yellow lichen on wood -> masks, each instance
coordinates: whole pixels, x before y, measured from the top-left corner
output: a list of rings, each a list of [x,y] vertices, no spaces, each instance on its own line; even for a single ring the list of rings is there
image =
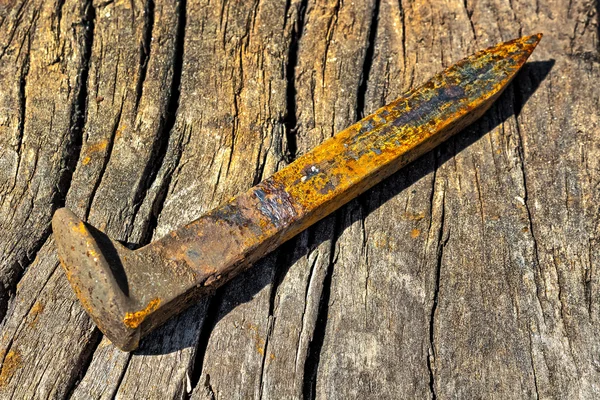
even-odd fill
[[[44,309],[44,307],[42,303],[38,301],[34,305],[31,309],[30,311],[30,315],[31,321],[30,320],[29,325],[30,327],[34,327],[36,326],[39,319],[39,316]]]
[[[89,164],[91,160],[91,154],[99,152],[105,150],[108,146],[108,140],[105,139],[95,144],[91,145],[86,149],[84,153],[85,155],[83,159],[82,160],[82,164],[85,165]]]
[[[22,368],[22,358],[20,352],[15,350],[10,350],[7,354],[2,365],[2,369],[0,373],[0,386],[5,385],[11,379],[14,374],[16,370]]]

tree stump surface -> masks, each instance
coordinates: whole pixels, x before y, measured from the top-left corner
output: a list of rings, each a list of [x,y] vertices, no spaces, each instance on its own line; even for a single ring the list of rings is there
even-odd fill
[[[598,398],[600,394],[600,85],[599,2],[588,0],[486,1],[290,0],[217,1],[195,0],[0,0],[0,390],[0,398],[149,399],[444,398]],[[523,70],[483,119],[264,258],[252,269],[150,335],[136,352],[123,353],[105,339],[81,307],[58,264],[50,223],[54,210],[65,205],[118,240],[143,245],[190,221],[275,172],[317,144],[465,56],[496,43],[538,31],[546,35]]]

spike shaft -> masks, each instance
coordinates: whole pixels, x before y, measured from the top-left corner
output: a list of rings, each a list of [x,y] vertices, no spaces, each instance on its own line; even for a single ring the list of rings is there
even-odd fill
[[[340,132],[274,175],[228,203],[212,211],[198,220],[174,232],[171,236],[152,244],[153,250],[161,248],[166,258],[183,260],[196,271],[203,283],[221,280],[239,267],[252,262],[392,174],[402,167],[436,146],[480,117],[500,94],[526,59],[538,40],[537,35],[515,40],[494,48],[482,51],[456,64],[434,77],[425,84]],[[218,240],[197,240],[199,236]]]

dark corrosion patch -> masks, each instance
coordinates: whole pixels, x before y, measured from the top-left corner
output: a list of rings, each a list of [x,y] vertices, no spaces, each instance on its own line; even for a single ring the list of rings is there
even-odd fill
[[[286,226],[299,217],[294,206],[294,202],[291,196],[285,190],[284,186],[276,183],[271,177],[255,187],[254,194],[259,201],[258,206],[259,211],[278,229]]]
[[[210,212],[209,216],[214,219],[224,221],[230,225],[234,225],[240,227],[247,227],[253,224],[253,221],[244,215],[243,211],[234,201]]]

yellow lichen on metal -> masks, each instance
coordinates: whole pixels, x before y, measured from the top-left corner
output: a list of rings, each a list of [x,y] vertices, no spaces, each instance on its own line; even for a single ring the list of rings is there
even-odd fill
[[[148,303],[146,307],[142,310],[134,312],[127,312],[123,318],[123,322],[128,328],[135,329],[141,324],[148,315],[153,312],[159,307],[160,303],[160,299],[156,298]]]

